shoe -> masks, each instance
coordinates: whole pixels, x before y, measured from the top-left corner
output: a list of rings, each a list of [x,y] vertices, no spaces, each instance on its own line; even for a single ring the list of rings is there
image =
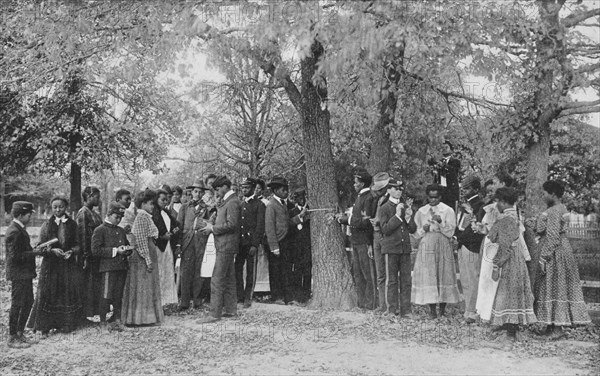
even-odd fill
[[[401,319],[410,320],[416,320],[420,317],[414,315],[412,312],[408,312],[406,313],[401,313],[400,316]]]
[[[109,331],[121,332],[124,331],[125,328],[121,321],[117,322],[110,323],[110,324],[108,328]]]
[[[473,318],[469,317],[465,319],[465,322],[468,324],[472,324],[476,322],[477,321]]]
[[[189,306],[185,307],[181,306],[178,306],[177,310],[178,312],[182,312],[188,310],[189,308]]]
[[[21,340],[18,336],[14,335],[12,337],[11,335],[7,342],[7,345],[9,348],[22,349],[31,347],[31,345],[22,341]]]
[[[286,303],[281,299],[279,299],[275,301],[274,300],[273,304],[280,305],[286,305]]]
[[[19,337],[19,338],[21,341],[22,342],[31,345],[40,343],[38,342],[40,341],[26,336],[24,335],[26,334],[21,333]]]
[[[251,307],[252,303],[251,301],[244,301],[243,306],[243,308],[247,308],[246,309]]]
[[[222,317],[227,318],[237,318],[238,316],[238,314],[236,313],[224,313],[223,312]]]
[[[109,319],[106,321],[109,323],[114,323],[116,320],[116,315],[113,313]]]
[[[199,324],[209,324],[214,323],[220,321],[220,318],[216,318],[211,316],[207,316],[200,319],[196,320],[196,323]]]

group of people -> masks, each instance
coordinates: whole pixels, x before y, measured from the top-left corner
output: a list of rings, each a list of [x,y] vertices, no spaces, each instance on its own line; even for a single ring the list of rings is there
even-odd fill
[[[96,209],[101,205],[99,188],[87,187],[82,191],[83,205],[73,220],[67,213],[69,200],[59,195],[50,200],[52,215],[41,227],[39,244],[32,248],[26,228],[34,211],[32,203],[24,201],[13,202],[11,212],[13,219],[6,232],[7,278],[12,285],[8,346],[15,348],[26,348],[37,342],[25,334],[26,326],[47,337],[53,329],[68,333],[99,315],[101,327],[121,331],[124,325],[151,325],[164,321],[164,306],[175,303],[181,312],[192,307],[199,308],[210,302],[210,313],[197,321],[210,324],[224,317],[237,315],[238,302],[246,309],[252,305],[259,249],[268,255],[271,298],[273,302],[283,304],[308,301],[311,294],[310,222],[306,202],[306,192],[302,188],[294,192],[293,201],[288,199],[290,186],[284,178],[274,177],[267,185],[260,179],[247,178],[241,185],[241,192],[234,192],[232,182],[226,176],[211,175],[185,188],[164,186],[157,190],[147,189],[136,194],[132,204],[132,194],[123,188],[116,192],[115,201],[108,204],[104,219]],[[43,256],[35,299],[32,281],[36,276],[36,256]],[[210,280],[210,294],[203,294],[203,285]],[[208,263],[205,255],[213,250],[213,261]],[[271,198],[263,197],[269,187]]]
[[[404,317],[412,317],[411,304],[429,306],[431,319],[446,315],[446,305],[465,301],[464,317],[467,323],[473,323],[480,319],[499,329],[506,329],[510,337],[517,338],[519,326],[539,322],[546,326],[535,325],[536,331],[562,337],[562,327],[588,324],[590,320],[584,300],[577,265],[565,232],[568,225],[568,211],[561,201],[565,188],[561,182],[550,180],[544,183],[544,200],[549,208],[537,217],[524,220],[517,209],[519,194],[512,186],[513,180],[508,176],[495,177],[482,185],[480,177],[467,175],[459,185],[438,172],[435,183],[425,188],[427,204],[420,206],[404,195],[404,183],[383,171],[372,176],[364,169],[358,169],[354,177],[354,187],[358,195],[350,213],[335,215],[338,222],[349,227],[351,246],[351,265],[360,308],[379,310]],[[537,243],[530,251],[524,239],[525,225],[537,234]],[[454,251],[457,255],[462,297],[459,291]],[[413,247],[418,249],[413,265],[411,254]]]

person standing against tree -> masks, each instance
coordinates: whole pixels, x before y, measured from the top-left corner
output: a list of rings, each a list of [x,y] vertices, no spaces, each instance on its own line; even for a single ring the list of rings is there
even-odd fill
[[[237,307],[235,269],[235,255],[239,252],[240,239],[241,203],[231,188],[232,183],[226,176],[216,177],[212,185],[218,199],[217,212],[214,224],[208,223],[201,233],[207,236],[214,233],[216,252],[216,259],[211,282],[211,306],[210,315],[197,321],[201,323],[212,323],[220,320],[222,316],[231,317],[237,315]]]
[[[78,240],[79,245],[81,249],[82,258],[81,262],[84,270],[83,293],[84,302],[83,305],[83,313],[84,317],[92,317],[99,314],[101,321],[104,321],[102,315],[106,314],[104,307],[104,301],[102,297],[102,276],[99,270],[100,263],[100,259],[93,256],[91,244],[94,230],[102,224],[102,218],[93,208],[100,205],[100,189],[88,186],[83,190],[82,195],[84,203],[83,207],[79,210],[76,217]]]
[[[454,147],[449,141],[445,141],[443,145],[443,150],[442,152],[443,158],[439,161],[432,159],[428,163],[433,166],[434,184],[437,184],[443,187],[442,198],[442,202],[455,211],[457,210],[457,204],[460,198],[459,176],[461,165],[460,160],[454,157]]]
[[[244,308],[250,308],[255,284],[258,249],[262,242],[265,232],[265,206],[259,198],[255,196],[256,180],[248,177],[241,185],[241,187],[244,198],[241,204],[241,212],[240,249],[235,258],[235,268],[238,302],[244,304]],[[245,288],[243,276],[244,264],[246,264],[246,283]]]
[[[269,265],[269,279],[272,298],[278,305],[283,298],[283,304],[289,304],[294,298],[290,279],[292,275],[292,257],[294,249],[293,228],[302,223],[307,212],[305,207],[299,214],[292,217],[289,210],[287,199],[289,195],[289,186],[287,180],[281,177],[273,177],[268,186],[271,190],[273,194],[265,211],[265,229],[270,250]]]
[[[295,248],[294,271],[294,277],[296,280],[293,284],[296,290],[296,300],[302,303],[306,303],[311,298],[312,262],[310,228],[310,218],[305,217],[303,223],[297,225],[294,238]],[[300,213],[304,208],[308,209],[306,195],[306,190],[303,188],[298,188],[293,195],[294,208],[289,211],[292,217]]]
[[[376,283],[371,265],[372,261],[368,253],[373,241],[373,226],[370,220],[372,217],[371,213],[373,205],[373,196],[370,192],[370,186],[372,182],[372,176],[365,170],[359,169],[354,177],[354,188],[358,195],[354,205],[350,217],[339,213],[336,217],[338,223],[349,225],[351,232],[352,256],[353,264],[352,269],[356,286],[358,298],[358,305],[360,308],[375,309],[375,304],[374,287]]]

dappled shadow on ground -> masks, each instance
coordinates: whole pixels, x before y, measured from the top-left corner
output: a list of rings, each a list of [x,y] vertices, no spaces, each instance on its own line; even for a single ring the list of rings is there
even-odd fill
[[[435,373],[458,374],[553,374],[594,373],[598,368],[598,343],[600,332],[598,327],[586,327],[568,331],[566,339],[554,341],[524,329],[522,342],[514,342],[501,333],[479,324],[465,325],[458,307],[450,307],[448,317],[429,320],[424,309],[416,306],[414,318],[406,319],[358,309],[350,312],[314,311],[301,307],[280,306],[255,303],[250,309],[242,310],[237,318],[226,319],[214,324],[199,324],[195,321],[206,314],[206,310],[190,310],[180,313],[170,307],[164,324],[157,326],[128,328],[122,332],[110,332],[93,323],[70,334],[57,333],[26,350],[7,349],[5,338],[0,347],[0,373],[81,374],[170,374],[364,374]],[[6,334],[7,304],[2,304],[1,331]]]

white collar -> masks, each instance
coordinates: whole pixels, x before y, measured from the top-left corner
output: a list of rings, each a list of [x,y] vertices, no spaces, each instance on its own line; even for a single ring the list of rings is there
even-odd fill
[[[247,203],[251,200],[255,198],[257,196],[253,195],[249,197],[244,197],[244,201]]]
[[[361,195],[366,192],[371,190],[370,189],[368,186],[367,188],[363,188],[359,193],[359,195]]]
[[[230,189],[224,196],[223,199],[223,201],[227,200],[230,196],[234,194],[234,191]]]
[[[58,226],[60,222],[64,223],[67,222],[68,218],[65,214],[64,216],[63,216],[59,218],[55,217],[55,221]]]
[[[471,197],[472,198],[467,199],[467,202],[469,202],[479,196],[477,195],[479,194],[476,194]]]
[[[391,201],[392,203],[397,205],[399,203],[399,199],[396,199],[390,196],[389,199],[390,203]]]
[[[25,226],[22,222],[17,219],[13,219],[14,222],[18,224],[23,228],[25,228]]]

